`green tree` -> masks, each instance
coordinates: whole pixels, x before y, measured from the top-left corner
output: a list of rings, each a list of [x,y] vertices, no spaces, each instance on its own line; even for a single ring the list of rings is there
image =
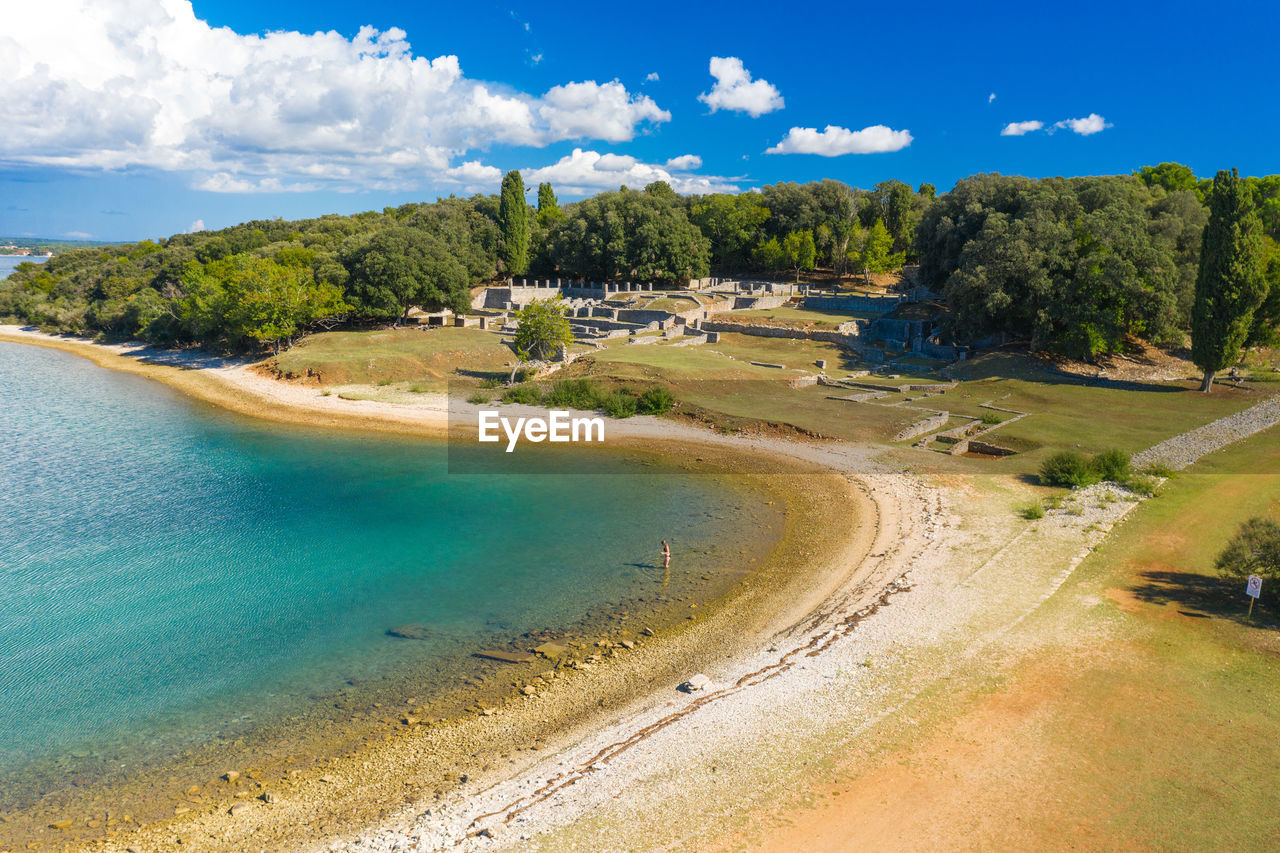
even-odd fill
[[[771,212],[763,205],[760,193],[747,192],[739,194],[712,194],[691,201],[688,217],[710,241],[710,262],[720,268],[733,269],[746,266],[750,261],[750,248],[755,244]]]
[[[563,220],[565,216],[564,212],[561,208],[552,186],[549,182],[539,183],[538,192],[538,221],[544,228],[548,228]]]
[[[1262,267],[1263,243],[1260,223],[1254,208],[1252,191],[1234,170],[1220,171],[1215,177],[1211,194],[1209,220],[1205,228],[1192,312],[1192,360],[1203,372],[1202,391],[1209,393],[1215,373],[1237,360],[1252,327],[1254,313],[1266,297],[1267,289]]]
[[[555,354],[562,345],[566,347],[573,342],[573,336],[562,296],[558,295],[546,300],[533,300],[515,312],[514,317],[518,325],[514,339],[514,347],[520,363],[545,360]],[[513,381],[518,364],[512,371],[511,380]]]
[[[1255,517],[1243,523],[1216,560],[1216,567],[1221,573],[1230,577],[1243,579],[1252,574],[1258,575],[1269,581],[1263,585],[1263,594],[1272,602],[1280,601],[1280,524],[1271,519]]]
[[[771,237],[753,250],[753,258],[757,265],[766,270],[773,271],[782,269],[787,261],[787,255],[782,245],[776,237]]]
[[[813,270],[816,258],[816,250],[813,232],[808,230],[788,233],[783,241],[782,248],[788,264],[795,272],[798,283],[801,270]]]
[[[855,261],[863,270],[868,282],[870,273],[884,273],[901,268],[905,258],[901,252],[893,252],[894,239],[881,219],[876,219],[866,234],[863,244],[857,252]]]
[[[1245,343],[1245,347],[1274,347],[1280,344],[1280,244],[1268,236],[1264,238],[1264,278],[1267,290],[1266,296],[1254,313],[1250,331]]]
[[[468,271],[457,258],[457,253],[437,235],[411,226],[397,225],[379,232],[347,253],[343,261],[349,275],[346,291],[354,310],[361,316],[377,319],[403,319],[412,307],[436,308],[445,307],[464,312],[470,306]]]
[[[1149,187],[1163,187],[1167,192],[1188,191],[1196,194],[1203,201],[1203,196],[1200,192],[1197,178],[1189,167],[1176,163],[1167,162],[1154,166],[1145,166],[1136,174]]]
[[[501,256],[509,275],[522,275],[528,270],[530,234],[528,207],[525,198],[525,188],[520,171],[512,170],[505,175],[501,185],[499,215],[502,245]]]

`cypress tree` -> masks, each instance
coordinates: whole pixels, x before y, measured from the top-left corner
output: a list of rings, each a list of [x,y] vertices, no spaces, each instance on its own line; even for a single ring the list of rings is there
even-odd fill
[[[1191,328],[1193,361],[1204,373],[1201,391],[1209,392],[1215,374],[1236,360],[1251,328],[1254,313],[1267,293],[1262,266],[1263,246],[1260,223],[1255,210],[1252,191],[1234,169],[1219,171],[1214,178],[1210,201],[1210,217],[1205,227],[1193,307]]]
[[[538,185],[538,222],[545,227],[553,224],[563,218],[564,214],[560,207],[552,186],[548,181]]]
[[[501,256],[509,275],[523,275],[528,269],[528,257],[530,238],[530,225],[523,181],[520,172],[513,169],[504,176],[501,187],[499,211],[499,219],[502,241]]]

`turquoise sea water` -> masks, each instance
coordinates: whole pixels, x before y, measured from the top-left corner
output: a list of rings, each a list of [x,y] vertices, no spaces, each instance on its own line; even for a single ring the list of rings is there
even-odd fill
[[[778,520],[760,499],[708,477],[676,474],[634,457],[598,452],[590,464],[612,477],[534,473],[517,476],[461,476],[447,473],[443,444],[269,425],[197,405],[157,382],[105,370],[63,352],[0,342],[0,700],[0,777],[27,762],[103,753],[123,767],[138,753],[231,737],[273,713],[292,713],[346,683],[457,663],[478,647],[535,629],[571,624],[599,606],[655,589],[658,539],[672,541],[679,574],[740,570],[748,550],[757,557],[761,534]],[[388,638],[386,629],[407,623],[429,626],[431,640]],[[542,455],[544,472],[565,470],[565,457]]]

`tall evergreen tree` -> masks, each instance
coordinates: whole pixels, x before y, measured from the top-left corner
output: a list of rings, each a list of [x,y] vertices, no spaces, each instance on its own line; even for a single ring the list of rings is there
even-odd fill
[[[539,183],[538,192],[538,221],[544,228],[564,219],[565,214],[560,207],[552,186],[549,182]]]
[[[529,263],[530,225],[523,180],[519,171],[513,170],[505,175],[501,185],[499,215],[502,242],[501,247],[501,256],[509,275],[522,275],[527,272]]]
[[[1210,200],[1210,215],[1205,229],[1193,304],[1191,329],[1193,361],[1204,373],[1201,391],[1209,392],[1215,374],[1237,359],[1252,325],[1254,313],[1266,296],[1267,288],[1263,273],[1263,245],[1261,227],[1255,208],[1252,191],[1235,169],[1219,171],[1215,177]]]

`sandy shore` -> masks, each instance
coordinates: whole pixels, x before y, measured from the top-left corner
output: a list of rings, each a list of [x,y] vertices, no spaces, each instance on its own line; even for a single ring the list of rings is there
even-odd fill
[[[546,777],[546,767],[564,764],[555,758],[597,743],[601,754],[627,748],[727,692],[715,687],[687,697],[673,688],[704,668],[732,694],[789,669],[807,651],[819,647],[835,625],[853,625],[892,590],[912,559],[934,535],[937,498],[915,479],[879,472],[870,450],[852,445],[795,443],[775,439],[726,436],[668,419],[635,418],[609,424],[611,445],[688,454],[694,447],[703,464],[717,470],[770,471],[761,484],[787,503],[788,528],[770,563],[726,603],[676,631],[605,650],[608,665],[573,672],[532,697],[518,696],[492,713],[412,731],[337,759],[320,771],[295,773],[273,785],[270,804],[253,796],[262,785],[237,785],[180,817],[86,844],[93,849],[204,850],[356,848],[370,838],[422,838],[421,821],[431,824],[431,845],[448,846],[492,826],[494,819],[476,821],[469,812],[491,808],[508,793],[523,803],[533,779],[539,788],[575,785],[591,768]],[[443,394],[411,406],[325,397],[316,388],[275,381],[253,371],[250,364],[135,344],[105,345],[0,326],[0,339],[57,348],[92,359],[98,365],[160,380],[196,398],[247,415],[306,425],[442,436],[449,426]]]

